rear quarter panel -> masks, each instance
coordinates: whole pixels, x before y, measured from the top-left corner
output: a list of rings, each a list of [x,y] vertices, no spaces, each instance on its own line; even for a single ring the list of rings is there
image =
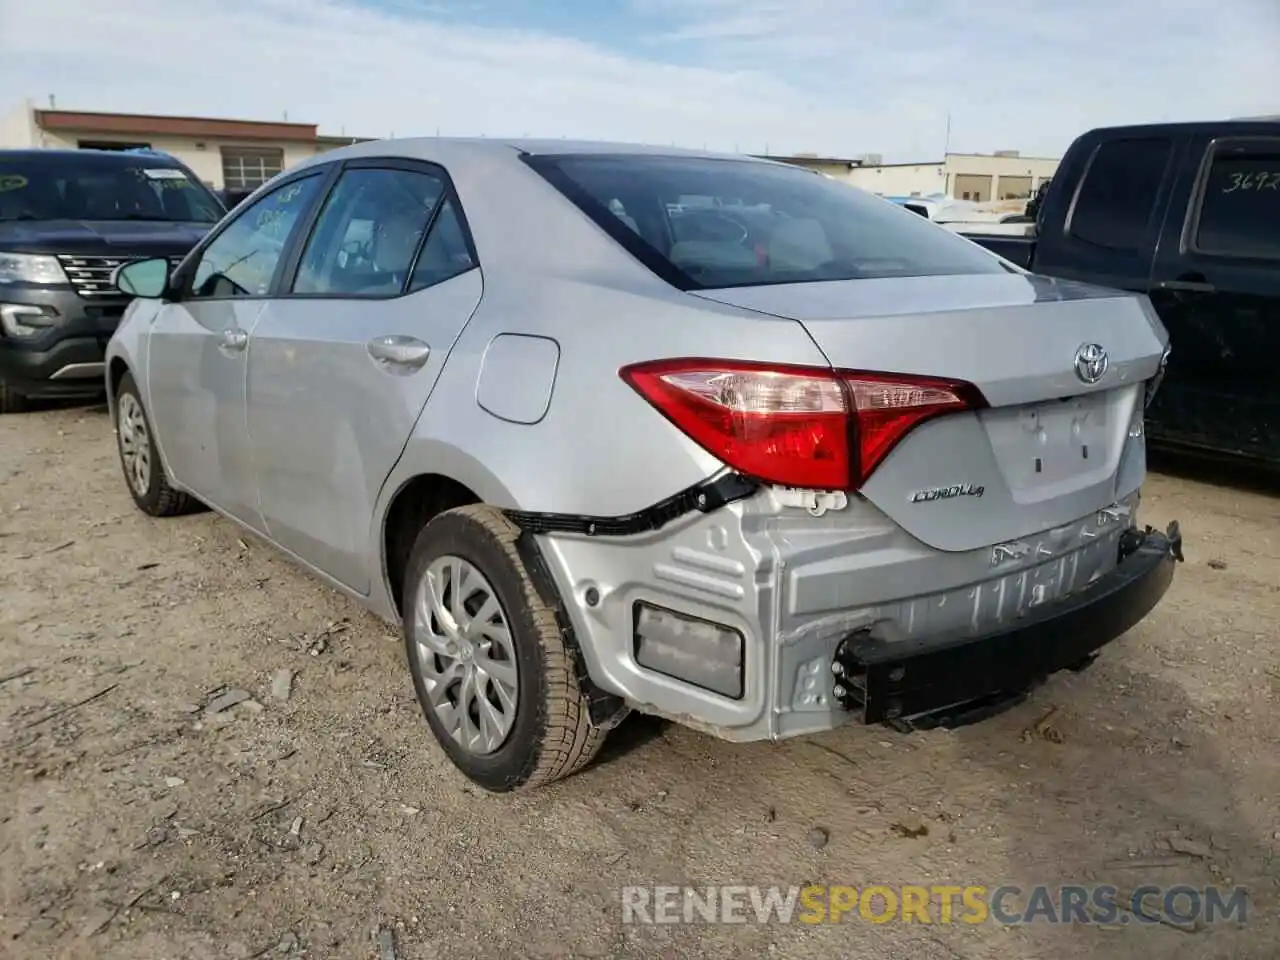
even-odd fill
[[[593,221],[520,160],[514,149],[509,157],[489,152],[447,164],[484,273],[484,292],[479,306],[454,346],[403,455],[384,487],[384,501],[411,476],[440,472],[466,485],[488,503],[527,511],[610,516],[639,511],[712,475],[722,465],[681,433],[618,377],[620,368],[633,362],[683,356],[771,360],[781,363],[826,365],[822,354],[798,323],[729,305],[708,303],[675,289],[642,265]],[[508,333],[552,340],[555,349],[530,351],[527,383],[512,383],[507,395],[484,360],[494,339]],[[535,394],[550,394],[544,408],[522,423],[498,416]],[[501,370],[510,378],[518,366],[507,348]]]
[[[711,476],[722,464],[688,439],[621,379],[619,369],[631,363],[668,357],[699,356],[825,366],[825,358],[797,323],[718,304],[703,304],[675,291],[653,295],[582,281],[487,274],[483,301],[451,354],[388,486],[394,489],[414,474],[439,472],[467,485],[489,503],[519,510],[611,517],[641,510]],[[528,376],[541,382],[551,379],[550,400],[537,422],[516,422],[494,414],[494,382],[485,379],[486,410],[477,396],[488,350],[495,337],[511,334],[546,338],[559,347],[554,371],[530,369]],[[512,400],[527,394],[526,384],[511,383]],[[547,364],[541,351],[533,362]]]
[[[1010,262],[1024,269],[1032,269],[1037,242],[1034,236],[1024,237],[962,232],[961,235]]]

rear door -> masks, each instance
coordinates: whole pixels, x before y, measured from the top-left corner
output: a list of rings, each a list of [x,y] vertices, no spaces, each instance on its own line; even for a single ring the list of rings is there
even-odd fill
[[[1147,293],[1152,261],[1175,171],[1174,160],[1182,143],[1170,134],[1101,139],[1093,148],[1072,152],[1068,158],[1073,169],[1060,170],[1058,178],[1066,182],[1079,177],[1065,211],[1040,236],[1033,267],[1036,273]]]
[[[1150,431],[1156,437],[1235,453],[1280,459],[1280,400],[1275,371],[1280,349],[1280,137],[1203,137],[1195,138],[1171,207],[1166,240],[1161,244],[1152,278],[1152,299],[1172,339],[1168,374],[1150,410]]]
[[[454,191],[444,169],[420,162],[380,159],[345,163],[288,271],[282,295],[267,304],[251,336],[247,397],[251,442],[262,512],[269,535],[281,545],[353,590],[367,593],[372,573],[368,560],[373,507],[383,483],[401,452],[455,341],[479,302],[482,286],[478,262]]]

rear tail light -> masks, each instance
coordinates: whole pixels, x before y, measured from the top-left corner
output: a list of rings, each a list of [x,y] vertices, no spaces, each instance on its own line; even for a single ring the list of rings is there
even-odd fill
[[[922,422],[938,415],[986,405],[974,386],[956,381],[908,375],[834,371],[830,369],[702,359],[680,359],[637,364],[621,369],[620,376],[690,438],[733,469],[770,484],[815,489],[851,489],[859,487],[900,440]]]

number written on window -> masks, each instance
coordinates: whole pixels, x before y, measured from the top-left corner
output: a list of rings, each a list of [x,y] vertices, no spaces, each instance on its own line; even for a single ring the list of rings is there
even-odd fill
[[[259,296],[267,293],[289,237],[323,177],[312,175],[274,190],[246,208],[205,249],[196,268],[191,296],[201,298]]]
[[[1254,172],[1233,172],[1228,175],[1228,183],[1222,187],[1221,192],[1226,193],[1254,190],[1258,191],[1269,190],[1280,191],[1280,167],[1272,171],[1265,170]]]
[[[1280,258],[1280,141],[1274,145],[1220,146],[1213,159],[1199,212],[1196,247],[1201,253],[1217,256],[1272,260]]]

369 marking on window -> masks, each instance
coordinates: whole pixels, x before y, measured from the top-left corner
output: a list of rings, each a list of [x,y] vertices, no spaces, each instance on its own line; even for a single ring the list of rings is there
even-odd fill
[[[1241,191],[1248,191],[1275,190],[1280,192],[1280,170],[1275,171],[1265,171],[1254,173],[1233,173],[1229,175],[1230,185],[1223,188],[1221,192],[1225,194]]]

